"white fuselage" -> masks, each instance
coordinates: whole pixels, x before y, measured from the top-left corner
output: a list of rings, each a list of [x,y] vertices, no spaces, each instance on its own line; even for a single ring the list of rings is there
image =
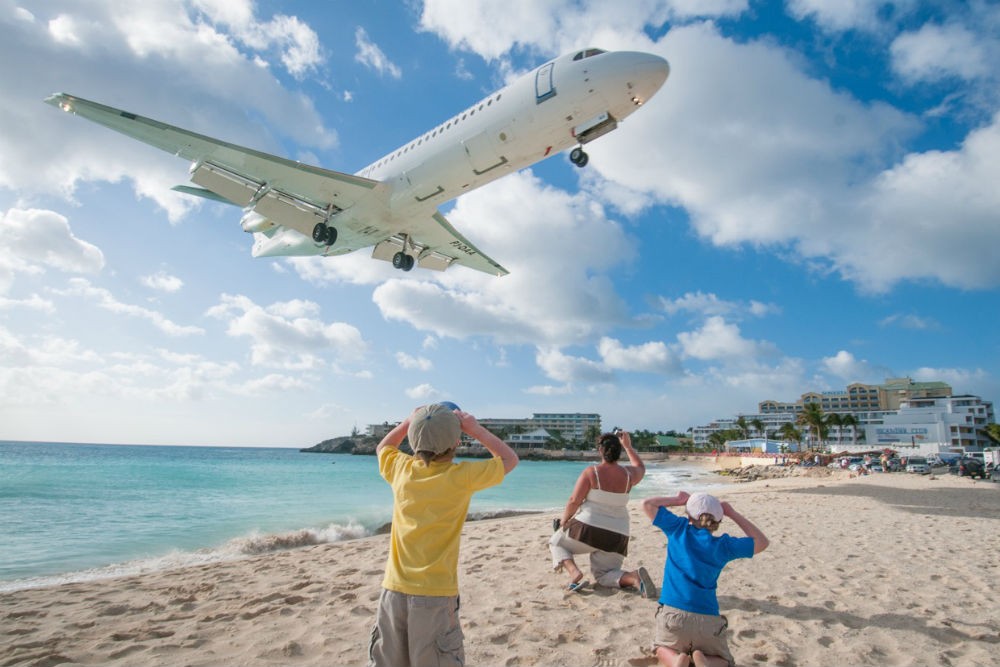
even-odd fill
[[[603,52],[591,49],[557,58],[527,74],[354,174],[381,182],[366,200],[335,215],[331,220],[340,233],[335,247],[326,247],[290,229],[275,235],[255,234],[254,255],[340,254],[380,243],[391,235],[408,235],[408,222],[432,215],[438,207],[464,193],[604,134],[586,131],[597,123],[606,132],[638,108],[660,88],[670,72],[666,59],[640,52]]]

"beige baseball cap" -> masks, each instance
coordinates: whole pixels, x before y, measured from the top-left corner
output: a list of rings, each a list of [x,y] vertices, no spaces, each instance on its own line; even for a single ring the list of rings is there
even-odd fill
[[[413,413],[408,429],[408,439],[413,452],[425,451],[436,454],[441,454],[458,445],[461,434],[461,424],[459,418],[449,406],[438,403],[420,407]]]

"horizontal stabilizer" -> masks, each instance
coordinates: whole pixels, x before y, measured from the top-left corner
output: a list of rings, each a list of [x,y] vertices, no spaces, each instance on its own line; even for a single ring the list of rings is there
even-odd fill
[[[178,185],[171,188],[173,190],[185,194],[200,197],[222,203],[233,205],[238,205],[233,202],[221,196],[210,190],[206,189],[183,185]]]

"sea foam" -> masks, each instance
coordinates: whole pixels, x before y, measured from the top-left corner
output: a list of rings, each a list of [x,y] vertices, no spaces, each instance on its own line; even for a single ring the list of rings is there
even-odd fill
[[[194,551],[173,550],[163,555],[111,564],[106,566],[55,575],[0,581],[0,592],[4,592],[152,573],[187,567],[242,559],[273,552],[362,538],[374,533],[359,523],[352,521],[346,524],[331,524],[323,528],[299,530],[275,534],[264,534],[256,532],[232,539],[216,547],[201,549]]]

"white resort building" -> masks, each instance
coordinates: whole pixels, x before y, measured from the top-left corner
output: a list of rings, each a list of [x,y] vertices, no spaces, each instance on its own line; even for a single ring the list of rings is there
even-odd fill
[[[710,447],[709,436],[715,432],[737,429],[737,421],[740,417],[751,427],[748,436],[765,439],[778,437],[777,433],[785,423],[795,423],[807,404],[818,403],[824,414],[852,415],[856,422],[855,426],[831,426],[824,443],[834,452],[865,451],[883,447],[897,449],[905,446],[911,454],[931,454],[941,451],[978,451],[992,443],[982,432],[986,425],[995,422],[993,403],[973,395],[952,396],[952,387],[943,382],[915,382],[908,378],[890,378],[882,385],[851,384],[842,391],[804,393],[794,404],[767,399],[758,404],[758,413],[716,420],[709,424],[690,429],[695,447]],[[795,451],[795,443],[786,443],[786,451]],[[752,425],[759,422],[764,429],[754,429]],[[774,446],[768,446],[765,451],[772,451]]]

